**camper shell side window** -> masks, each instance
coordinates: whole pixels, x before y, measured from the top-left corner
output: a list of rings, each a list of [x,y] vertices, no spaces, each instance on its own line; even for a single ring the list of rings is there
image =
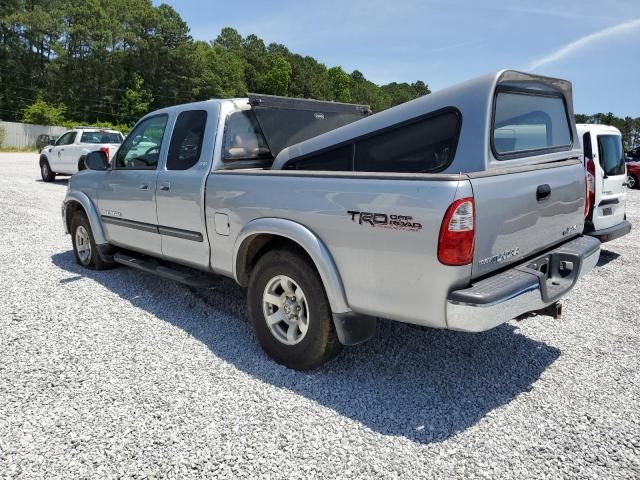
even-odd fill
[[[444,171],[453,161],[458,141],[461,124],[461,113],[452,107],[434,113],[365,135],[345,144],[301,157],[292,159],[283,167],[287,169],[327,171],[343,171],[397,173],[434,173]]]

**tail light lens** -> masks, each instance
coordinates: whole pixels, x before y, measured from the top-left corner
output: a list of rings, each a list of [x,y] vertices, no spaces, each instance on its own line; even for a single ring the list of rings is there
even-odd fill
[[[442,222],[439,235],[438,250],[438,258],[441,263],[446,265],[455,266],[466,265],[472,263],[475,238],[475,207],[473,197],[465,197],[452,203],[447,210]]]
[[[110,163],[110,152],[108,147],[102,147],[101,146],[100,151],[105,153],[107,161],[107,165],[108,164]]]
[[[585,218],[589,216],[595,203],[595,162],[589,157],[585,158],[586,176],[586,188],[585,211]]]

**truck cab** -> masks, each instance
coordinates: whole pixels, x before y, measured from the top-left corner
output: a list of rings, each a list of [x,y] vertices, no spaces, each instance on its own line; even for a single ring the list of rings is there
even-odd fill
[[[578,135],[582,146],[584,155],[583,160],[587,174],[589,194],[589,208],[585,222],[585,233],[598,238],[603,242],[611,241],[629,233],[632,225],[626,220],[625,208],[626,204],[626,186],[627,178],[624,152],[621,132],[616,128],[611,126],[596,124],[577,124]]]

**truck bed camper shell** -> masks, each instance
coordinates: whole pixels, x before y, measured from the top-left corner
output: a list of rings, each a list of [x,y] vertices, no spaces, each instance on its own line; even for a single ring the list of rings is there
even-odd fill
[[[416,125],[415,132],[407,132],[407,143],[418,144],[414,140],[425,135],[431,135],[435,144],[440,143],[448,157],[447,161],[438,163],[439,167],[430,173],[459,173],[480,172],[490,169],[522,164],[538,163],[545,163],[567,157],[567,151],[577,158],[580,153],[580,143],[574,141],[575,130],[569,132],[570,142],[560,147],[523,151],[511,154],[497,149],[492,140],[492,130],[501,128],[499,117],[494,119],[495,105],[498,92],[507,92],[561,99],[566,109],[566,115],[573,117],[571,82],[563,80],[509,70],[504,71],[488,74],[418,98],[285,148],[277,154],[271,169],[304,169],[303,161],[324,153],[329,157],[339,154],[350,148],[355,156],[359,144],[378,136],[395,137],[407,125]],[[551,127],[551,123],[544,112],[540,112],[539,124]],[[558,136],[560,133],[548,128],[545,134]],[[387,171],[404,171],[390,166]],[[464,162],[453,161],[455,157],[463,158]],[[557,142],[547,141],[552,146]],[[437,118],[441,121],[427,121]]]

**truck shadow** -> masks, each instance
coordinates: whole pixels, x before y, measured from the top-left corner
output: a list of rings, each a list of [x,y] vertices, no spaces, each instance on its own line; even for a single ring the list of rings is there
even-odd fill
[[[620,257],[620,254],[617,253],[609,250],[603,249],[601,249],[599,260],[598,259],[597,266],[599,267],[604,266]]]
[[[418,443],[441,442],[471,427],[493,410],[532,390],[534,382],[561,355],[558,349],[519,334],[514,326],[507,324],[481,335],[419,328],[390,321],[382,322],[374,339],[363,345],[345,348],[338,358],[316,371],[303,373],[290,370],[271,361],[263,354],[252,333],[245,311],[245,291],[228,279],[221,277],[219,284],[213,290],[196,290],[156,277],[124,268],[103,272],[84,270],[75,263],[73,251],[53,255],[52,260],[55,265],[73,275],[91,278],[132,304],[182,329],[207,346],[213,354],[258,379],[280,388],[288,389],[384,435],[401,436]]]
[[[70,177],[56,177],[55,181],[49,182],[45,182],[41,179],[36,179],[35,182],[38,183],[53,185],[67,186]]]

